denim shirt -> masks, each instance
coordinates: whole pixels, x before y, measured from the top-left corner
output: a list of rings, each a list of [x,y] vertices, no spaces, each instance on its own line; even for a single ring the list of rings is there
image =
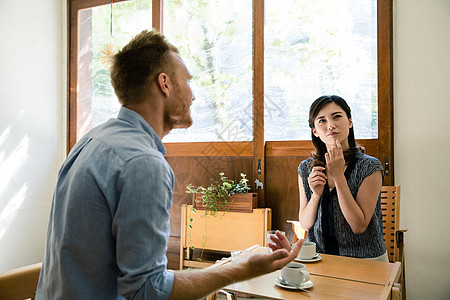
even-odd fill
[[[52,204],[47,236],[46,250],[37,291],[37,299],[168,299],[172,290],[174,279],[174,273],[167,270],[167,261],[166,254],[169,235],[169,210],[171,206],[174,186],[174,174],[164,157],[166,150],[158,135],[141,116],[132,110],[122,107],[117,119],[113,119],[93,129],[74,146],[60,170]]]

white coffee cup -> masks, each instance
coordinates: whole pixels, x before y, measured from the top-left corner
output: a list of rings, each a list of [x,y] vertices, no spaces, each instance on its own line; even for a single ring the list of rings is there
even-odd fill
[[[308,241],[304,241],[297,258],[302,259],[313,259],[316,254],[316,244],[313,242]]]
[[[291,262],[281,269],[281,276],[284,281],[289,284],[297,286],[300,286],[301,284],[310,280],[310,275],[308,271],[306,270],[306,266],[303,264],[295,262]]]

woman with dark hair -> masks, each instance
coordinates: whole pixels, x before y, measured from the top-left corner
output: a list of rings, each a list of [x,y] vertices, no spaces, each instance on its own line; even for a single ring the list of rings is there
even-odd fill
[[[299,217],[302,228],[308,231],[308,240],[316,243],[317,252],[331,254],[388,261],[384,241],[380,198],[383,173],[383,168],[379,160],[363,153],[362,147],[358,147],[355,140],[350,108],[344,99],[338,96],[333,95],[320,97],[313,102],[310,108],[309,119],[313,143],[316,150],[312,157],[302,162],[298,169],[298,174],[300,198],[300,206]]]

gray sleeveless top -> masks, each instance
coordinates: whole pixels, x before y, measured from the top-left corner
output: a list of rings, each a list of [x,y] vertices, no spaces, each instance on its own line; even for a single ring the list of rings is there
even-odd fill
[[[337,239],[339,255],[360,258],[372,258],[377,257],[385,253],[386,249],[383,237],[382,213],[380,200],[381,194],[381,190],[373,216],[365,232],[358,234],[354,234],[350,226],[347,222],[341,211],[336,193],[332,197],[334,235]],[[383,171],[383,167],[379,160],[375,158],[362,153],[357,153],[354,167],[347,180],[350,191],[355,199],[360,186],[364,179],[379,170]],[[313,226],[308,232],[308,240],[316,243],[317,252],[321,253],[325,253],[324,240],[322,233],[322,214],[323,208],[321,199],[318,209],[316,220]],[[302,177],[304,191],[308,202],[310,201],[312,192],[308,184],[308,177],[311,172],[311,164],[314,158],[310,158],[301,162],[298,168],[298,174]]]

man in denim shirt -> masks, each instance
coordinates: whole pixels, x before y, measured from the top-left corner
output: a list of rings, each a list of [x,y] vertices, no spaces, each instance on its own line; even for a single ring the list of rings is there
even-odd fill
[[[255,254],[242,263],[230,264],[215,269],[168,272],[166,254],[169,235],[169,210],[171,206],[174,186],[174,173],[164,158],[166,150],[161,140],[173,128],[183,128],[191,126],[190,106],[195,98],[189,86],[190,75],[176,48],[165,40],[164,36],[156,31],[143,31],[113,57],[111,72],[112,83],[122,107],[117,117],[93,129],[74,146],[60,170],[52,204],[45,256],[35,299],[198,299],[226,285],[279,269],[297,256],[301,242],[291,251],[287,238],[280,234],[271,248],[276,251],[269,254]]]

